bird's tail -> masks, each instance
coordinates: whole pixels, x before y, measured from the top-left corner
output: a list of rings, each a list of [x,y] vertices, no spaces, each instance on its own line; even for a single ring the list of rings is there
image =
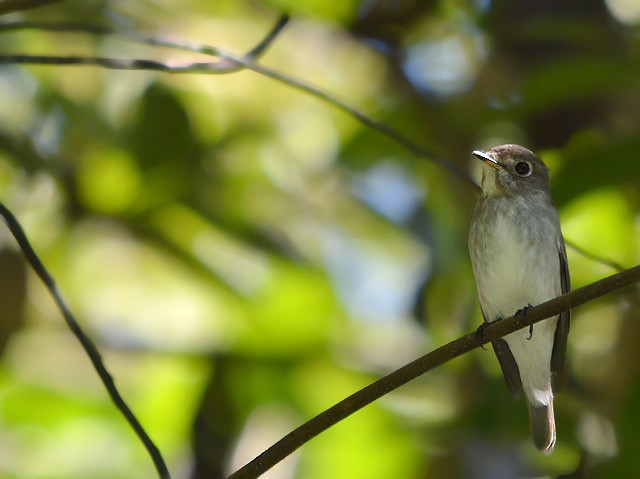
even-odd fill
[[[553,403],[551,400],[548,405],[533,405],[529,403],[529,412],[532,436],[534,444],[540,451],[548,454],[552,452],[556,441],[556,430],[554,416]]]

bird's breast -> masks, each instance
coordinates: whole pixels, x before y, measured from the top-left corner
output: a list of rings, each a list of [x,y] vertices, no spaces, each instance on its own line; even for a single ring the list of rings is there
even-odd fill
[[[489,205],[489,210],[476,212],[470,234],[470,250],[480,303],[486,320],[492,321],[500,317],[507,317],[529,304],[536,305],[558,296],[561,292],[558,246],[558,230],[553,222],[558,220],[555,212],[549,217],[542,215],[530,215],[526,207],[520,211],[512,206],[504,212]]]

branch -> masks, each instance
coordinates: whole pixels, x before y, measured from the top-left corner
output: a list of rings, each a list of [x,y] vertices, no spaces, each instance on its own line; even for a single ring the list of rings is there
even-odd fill
[[[375,120],[327,92],[255,62],[268,48],[289,20],[288,15],[283,15],[268,34],[250,51],[240,56],[209,45],[182,42],[113,30],[107,27],[83,24],[59,24],[40,22],[11,22],[0,24],[0,33],[28,29],[59,32],[75,32],[101,36],[116,35],[139,43],[220,57],[217,62],[197,62],[172,65],[157,61],[141,59],[121,59],[102,57],[74,57],[35,55],[0,55],[0,64],[80,65],[127,70],[150,70],[168,73],[192,73],[225,74],[248,69],[315,97],[346,113],[364,125],[386,136],[415,155],[430,160],[477,189],[477,185],[465,170],[421,147],[384,123]],[[514,316],[485,326],[481,342],[473,332],[437,349],[360,390],[317,416],[290,433],[252,461],[229,477],[235,479],[258,477],[318,434],[379,398],[432,369],[495,339],[589,301],[629,284],[640,281],[640,265],[527,310],[526,320]],[[144,444],[152,458],[161,478],[170,477],[162,456],[121,397],[95,346],[82,330],[61,297],[54,282],[34,252],[18,222],[0,202],[0,213],[19,244],[29,263],[48,288],[71,330],[76,336],[87,353],[112,399]],[[0,14],[4,6],[16,4],[35,6],[57,0],[8,0],[0,4]],[[568,244],[578,253],[619,270],[623,269],[616,263],[598,258],[573,244]]]
[[[152,46],[165,47],[196,53],[203,53],[198,46],[194,46],[184,42],[174,42],[140,34],[119,32],[103,26],[77,23],[60,23],[29,21],[22,22],[10,22],[0,23],[0,33],[24,30],[32,30],[63,33],[81,33],[99,36],[113,35],[132,41]],[[85,58],[92,61],[82,62],[78,61],[66,63],[52,61],[57,57],[40,56],[46,64],[60,64],[93,65],[116,69],[137,69],[162,71],[171,73],[172,67],[163,63],[144,60],[123,60],[100,58]],[[221,57],[221,61],[206,63],[209,73],[223,74],[236,72],[245,68],[242,64],[228,58],[236,56],[220,48],[209,46],[205,55]],[[252,49],[238,58],[249,60],[256,60],[264,54],[289,21],[290,16],[283,14],[263,39]],[[124,65],[141,61],[142,66],[138,67]],[[7,59],[7,63],[32,63],[28,61],[9,62]],[[183,73],[179,67],[174,67],[178,70],[172,73]],[[16,55],[27,59],[30,55]],[[196,68],[195,72],[199,72]]]
[[[220,61],[207,63],[192,63],[179,66],[171,66],[161,62],[146,60],[132,60],[96,57],[58,57],[19,55],[11,56],[0,56],[0,64],[35,63],[50,65],[92,65],[112,69],[162,71],[168,73],[197,73],[220,74],[230,73],[246,68],[306,93],[330,104],[348,114],[363,124],[383,134],[417,156],[429,159],[478,189],[478,185],[473,181],[469,175],[454,164],[438,157],[431,152],[417,145],[397,131],[385,124],[374,120],[360,111],[323,91],[281,73],[258,64],[254,60],[258,59],[268,48],[291,18],[286,15],[282,15],[264,39],[243,56],[237,56],[232,53],[216,47],[197,43],[189,43],[153,37],[135,33],[119,32],[103,26],[75,23],[27,22],[12,22],[0,23],[0,34],[13,31],[28,30],[74,33],[82,33],[100,36],[112,35],[148,45],[169,48],[224,58]],[[610,267],[617,271],[622,271],[624,267],[613,261],[598,257],[565,238],[567,246],[586,258]]]
[[[223,58],[221,61],[209,63],[193,63],[180,66],[172,66],[159,62],[147,60],[129,60],[93,57],[40,57],[24,55],[0,57],[0,63],[36,63],[52,65],[92,65],[113,69],[162,71],[168,73],[201,73],[218,74],[231,73],[245,68],[308,94],[328,103],[348,114],[363,124],[383,134],[417,156],[428,159],[451,172],[477,189],[479,188],[469,175],[454,164],[417,145],[394,129],[383,123],[376,121],[353,107],[319,89],[255,62],[267,49],[291,18],[287,15],[282,15],[264,39],[242,57],[214,46],[157,38],[136,33],[120,32],[98,25],[71,23],[31,22],[12,22],[0,23],[0,33],[23,30],[34,30],[55,32],[82,33],[100,36],[112,35],[148,45],[169,48]],[[598,257],[565,238],[566,245],[584,257],[612,268],[617,271],[623,271],[624,267],[613,261]]]
[[[286,15],[281,17],[268,35],[251,50],[241,57],[212,46],[173,41],[131,33],[118,32],[105,27],[77,24],[55,24],[36,22],[19,22],[0,24],[0,33],[23,29],[65,32],[78,32],[96,35],[116,35],[141,43],[220,57],[220,61],[171,65],[157,61],[141,59],[121,59],[101,57],[72,57],[32,55],[0,55],[0,64],[89,65],[112,69],[161,71],[167,73],[201,73],[216,74],[231,73],[245,68],[306,93],[330,104],[351,116],[364,125],[386,136],[417,156],[430,160],[476,188],[477,185],[463,169],[419,146],[391,127],[375,120],[328,93],[294,78],[256,63],[255,59],[263,54],[289,20]],[[640,280],[640,267],[635,267],[530,309],[524,321],[514,316],[486,326],[481,342],[473,332],[439,348],[366,387],[320,414],[287,435],[252,461],[230,476],[235,479],[258,477],[318,434],[379,398],[432,369],[475,348],[512,332]],[[124,415],[147,448],[162,479],[170,477],[160,453],[119,394],[94,345],[82,331],[61,298],[56,286],[33,251],[16,220],[6,208],[0,204],[0,212],[33,268],[49,289],[69,326],[85,349],[116,406]],[[579,253],[619,269],[619,265],[596,258],[575,245],[571,245]]]
[[[116,407],[120,411],[144,445],[153,461],[160,479],[171,479],[168,469],[160,452],[137,419],[120,394],[110,374],[106,368],[99,352],[92,340],[85,334],[63,299],[54,281],[34,251],[26,236],[24,231],[17,220],[4,204],[0,203],[0,215],[19,245],[27,261],[38,276],[48,289],[71,331],[76,337],[89,358]]]
[[[238,66],[231,70],[226,62],[222,65],[218,62],[191,62],[178,65],[172,65],[154,60],[140,59],[125,59],[105,57],[32,55],[24,54],[17,54],[13,55],[0,55],[0,65],[20,64],[43,65],[64,65],[87,66],[97,66],[109,69],[122,70],[149,70],[175,74],[194,73],[225,74],[238,70]]]
[[[12,64],[16,63],[50,65],[91,65],[115,69],[136,69],[153,70],[169,73],[204,73],[213,74],[228,73],[242,68],[247,69],[296,89],[332,105],[355,119],[362,124],[386,136],[416,156],[429,160],[475,188],[479,188],[466,170],[456,164],[441,158],[433,152],[419,146],[396,130],[382,122],[374,120],[367,115],[334,96],[316,87],[255,62],[256,55],[249,54],[241,56],[210,45],[166,39],[134,33],[123,32],[100,26],[80,24],[56,24],[36,22],[14,22],[0,24],[0,33],[20,29],[33,29],[49,31],[79,32],[94,35],[114,35],[139,43],[223,58],[220,62],[208,63],[195,63],[173,66],[155,61],[135,59],[131,60],[94,57],[89,58],[18,55],[0,55],[0,64]],[[266,45],[273,39],[288,19],[285,15],[265,39]]]
[[[599,256],[586,250],[572,241],[564,238],[566,246],[574,250],[574,251],[588,259],[601,264],[609,267],[619,272],[623,271],[626,268],[619,263],[612,260],[605,258]]]
[[[257,478],[311,439],[332,426],[381,397],[423,374],[480,346],[547,318],[552,317],[623,287],[640,281],[640,265],[639,265],[566,294],[529,309],[524,320],[521,315],[516,315],[485,325],[481,340],[475,332],[468,334],[434,350],[360,390],[316,416],[284,437],[253,460],[231,475],[228,479],[250,479]]]
[[[235,59],[247,69],[255,72],[284,84],[290,87],[306,93],[332,105],[355,119],[364,125],[384,135],[418,157],[429,160],[476,189],[480,188],[466,170],[454,163],[444,159],[432,152],[418,145],[399,132],[383,122],[375,120],[334,96],[315,87],[277,71],[251,61],[247,61],[243,59]]]

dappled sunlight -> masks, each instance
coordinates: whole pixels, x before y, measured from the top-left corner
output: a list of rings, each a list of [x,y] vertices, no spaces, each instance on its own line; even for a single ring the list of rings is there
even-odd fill
[[[640,22],[640,5],[634,0],[605,0],[605,3],[612,16],[621,23],[632,25]]]
[[[233,303],[225,298],[225,292],[199,284],[199,278],[174,260],[164,257],[156,249],[137,243],[116,225],[105,223],[88,223],[76,230],[69,240],[67,272],[63,282],[82,299],[78,303],[80,309],[79,313],[93,324],[107,340],[125,346],[129,344],[133,347],[187,350],[206,350],[215,345],[223,345],[230,341],[227,317],[234,316]]]
[[[633,221],[634,213],[624,195],[612,189],[605,189],[591,192],[580,197],[563,208],[560,213],[564,233],[566,237],[570,238],[583,248],[606,259],[612,260],[625,265],[636,264],[640,259],[640,244],[637,240],[638,236],[638,231]],[[585,283],[595,280],[611,271],[607,268],[588,260],[582,256],[569,251],[572,272]],[[575,281],[576,286],[581,285]]]
[[[577,375],[586,379],[603,378],[610,373],[611,369],[615,364],[617,349],[622,324],[617,305],[595,305],[577,313],[578,317],[572,329],[573,359],[571,363]]]
[[[255,410],[246,422],[244,430],[240,435],[227,471],[229,474],[238,469],[295,427],[301,419],[283,405],[273,404],[267,404]],[[294,454],[262,476],[266,479],[289,479],[295,477],[296,466],[299,460],[299,454]]]
[[[377,379],[481,325],[467,245],[469,223],[477,195],[470,178],[479,179],[471,150],[506,143],[523,144],[539,153],[549,167],[565,238],[592,254],[630,268],[640,260],[638,79],[632,63],[639,50],[636,5],[620,0],[568,12],[562,3],[327,1],[213,2],[164,0],[100,5],[59,2],[6,16],[5,21],[71,21],[221,48],[240,56],[259,44],[284,9],[293,17],[272,43],[249,67],[231,73],[119,71],[88,65],[4,65],[0,70],[0,199],[16,215],[77,319],[98,346],[119,389],[167,460],[174,478],[221,477],[236,470],[300,424]],[[479,350],[448,363],[390,393],[319,435],[263,477],[284,479],[474,477],[548,477],[560,475],[623,477],[637,467],[639,388],[636,339],[639,335],[637,290],[630,288],[575,309],[571,320],[566,387],[556,394],[558,444],[553,454],[542,457],[530,443],[524,402],[510,397],[493,353]],[[16,264],[0,263],[8,287],[0,288],[0,344],[7,344],[0,362],[0,476],[27,479],[124,479],[153,476],[153,464],[114,406],[42,283],[29,271],[21,297],[21,264],[11,235],[3,229],[0,241]],[[215,62],[221,58],[115,35],[0,29],[3,55],[30,54],[101,57],[102,66],[119,66],[110,59],[154,61],[165,69],[194,62]],[[567,248],[573,289],[612,274],[611,265]],[[21,318],[13,327],[3,314],[10,303]]]

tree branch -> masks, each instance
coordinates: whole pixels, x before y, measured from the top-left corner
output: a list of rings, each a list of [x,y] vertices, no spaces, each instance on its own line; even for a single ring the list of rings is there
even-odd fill
[[[572,241],[565,237],[564,239],[567,247],[573,249],[574,251],[588,259],[601,264],[609,267],[618,272],[622,271],[626,268],[619,263],[612,260],[605,258],[599,256],[586,250]]]
[[[123,415],[143,444],[153,461],[160,479],[171,479],[168,469],[160,452],[124,400],[115,385],[113,378],[105,367],[103,360],[97,348],[93,342],[82,329],[63,299],[54,281],[38,257],[28,240],[24,231],[18,221],[6,206],[0,202],[0,213],[6,225],[19,245],[28,263],[48,289],[65,320],[69,328],[76,337],[89,358],[116,407]]]
[[[37,63],[51,65],[92,65],[113,69],[162,71],[168,73],[198,73],[221,74],[233,73],[242,69],[248,69],[317,98],[345,112],[367,127],[371,128],[386,136],[418,157],[426,158],[451,172],[476,189],[480,188],[467,173],[452,163],[419,146],[396,130],[381,122],[377,121],[337,98],[315,87],[259,64],[255,62],[267,49],[290,20],[289,15],[282,15],[268,34],[251,50],[241,57],[214,46],[153,37],[133,32],[120,32],[104,26],[75,23],[60,23],[29,21],[0,23],[0,34],[20,30],[33,30],[66,33],[81,33],[99,36],[118,36],[128,40],[152,46],[162,47],[223,58],[219,62],[185,64],[181,66],[172,66],[156,61],[135,59],[131,60],[94,57],[31,57],[27,55],[0,56],[0,63]],[[621,272],[624,268],[619,263],[596,256],[571,241],[564,238],[567,246],[587,258]]]
[[[219,62],[206,62],[208,73],[224,74],[233,73],[245,68],[242,64],[229,58],[236,56],[231,53],[213,46],[208,46],[206,53],[201,50],[200,45],[194,45],[184,42],[171,41],[131,32],[132,33],[119,32],[103,26],[98,25],[75,23],[59,23],[32,21],[0,23],[0,33],[6,33],[23,30],[32,30],[62,33],[80,33],[98,36],[118,36],[128,40],[152,46],[164,47],[197,53],[201,53],[222,58]],[[56,57],[40,56],[44,64],[60,64],[91,65],[117,69],[131,69],[154,70],[172,73],[185,73],[177,66],[175,71],[171,71],[172,67],[163,63],[144,60],[128,59],[114,59],[91,57],[85,59],[93,61],[79,62],[80,58],[68,63],[54,61]],[[253,48],[243,55],[238,57],[247,60],[256,60],[263,55],[290,20],[288,15],[282,14],[267,35]],[[142,67],[128,66],[126,64],[140,62]],[[194,72],[200,72],[197,68],[197,63],[185,64],[195,68]],[[30,63],[29,61],[9,62],[7,59],[7,63]],[[24,57],[31,57],[28,55],[17,55]]]
[[[178,65],[172,65],[154,60],[140,59],[126,59],[105,57],[77,56],[60,56],[16,54],[14,55],[0,55],[0,65],[19,64],[44,65],[64,65],[87,66],[97,66],[109,69],[124,70],[149,70],[175,74],[193,73],[224,74],[231,73],[227,62],[222,65],[218,62],[191,62]],[[235,71],[239,68],[235,68],[231,71]]]
[[[94,35],[114,35],[139,43],[223,58],[220,62],[204,63],[195,63],[173,66],[160,62],[138,59],[119,59],[96,57],[67,57],[24,55],[0,55],[0,64],[82,65],[90,65],[113,69],[142,70],[153,70],[168,73],[202,73],[215,74],[228,73],[244,68],[279,82],[328,103],[352,117],[364,125],[384,135],[418,157],[426,159],[445,169],[474,188],[480,189],[466,170],[454,163],[439,157],[433,152],[420,146],[383,122],[377,121],[343,101],[325,91],[255,62],[256,55],[249,54],[241,56],[213,46],[192,42],[165,39],[136,33],[123,32],[100,26],[81,24],[56,24],[37,22],[13,22],[0,24],[0,33],[22,29],[33,29],[49,31],[79,32]],[[274,38],[287,21],[289,17],[283,16],[263,42],[268,45]]]
[[[136,42],[219,57],[219,61],[171,65],[157,61],[141,59],[121,59],[101,57],[75,57],[32,55],[0,55],[0,64],[81,65],[90,65],[113,69],[138,70],[150,70],[168,73],[198,73],[217,74],[230,73],[243,69],[248,69],[329,103],[366,126],[377,131],[400,145],[418,157],[430,160],[477,189],[478,185],[473,181],[467,172],[456,164],[440,158],[432,152],[419,146],[386,124],[373,119],[334,96],[315,87],[277,71],[256,63],[255,59],[265,52],[287,22],[289,17],[283,16],[264,39],[242,57],[212,46],[169,40],[132,33],[119,32],[106,27],[76,24],[54,24],[35,22],[19,22],[0,24],[0,33],[22,29],[34,29],[46,31],[75,32],[96,35],[116,35]],[[389,392],[442,364],[480,346],[475,333],[471,333],[439,348],[373,383],[325,411],[290,433],[230,477],[236,479],[258,477],[305,443],[323,431]],[[82,331],[61,298],[56,286],[33,251],[16,220],[1,203],[0,213],[19,243],[28,261],[49,289],[69,326],[82,344],[114,402],[132,426],[147,448],[162,479],[170,477],[161,455],[120,396],[93,343]],[[525,322],[514,316],[486,326],[483,332],[483,344],[544,319],[640,280],[640,267],[635,267],[528,310]],[[580,248],[574,247],[579,253],[602,262]],[[620,265],[608,262],[614,269]]]
[[[581,288],[529,309],[524,320],[520,314],[484,325],[481,341],[475,332],[468,334],[434,350],[360,390],[316,416],[284,437],[253,460],[231,475],[228,479],[250,479],[257,478],[311,439],[332,426],[381,397],[423,374],[480,346],[547,318],[554,316],[612,292],[623,287],[640,281],[640,265],[639,265]]]

